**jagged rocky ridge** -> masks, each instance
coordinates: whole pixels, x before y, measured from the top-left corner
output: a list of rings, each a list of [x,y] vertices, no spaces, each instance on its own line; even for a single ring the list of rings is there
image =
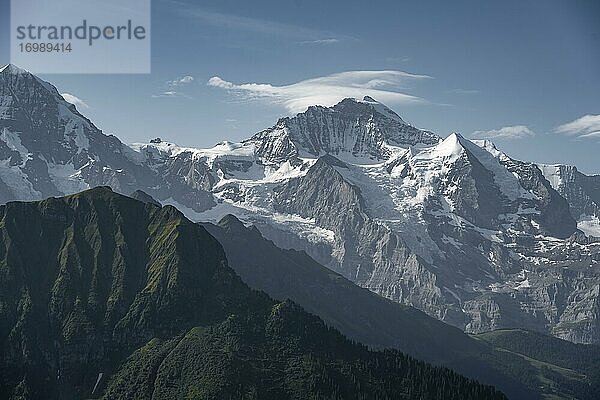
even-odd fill
[[[258,133],[242,143],[223,142],[210,149],[186,149],[159,139],[127,147],[113,137],[105,136],[89,123],[90,146],[72,147],[62,122],[37,130],[35,121],[53,120],[61,107],[46,104],[62,104],[69,112],[55,120],[80,121],[76,110],[60,99],[55,88],[24,72],[2,71],[2,140],[8,148],[0,172],[2,198],[30,199],[74,191],[78,188],[106,184],[126,194],[140,188],[164,204],[173,204],[193,219],[215,221],[230,213],[256,226],[280,247],[305,250],[317,261],[361,285],[395,301],[414,306],[439,319],[472,333],[507,327],[518,327],[547,332],[573,341],[599,343],[599,285],[598,266],[600,245],[585,222],[588,214],[578,212],[578,197],[569,195],[576,185],[569,182],[570,189],[557,188],[542,167],[509,158],[488,142],[472,142],[456,134],[443,139],[430,132],[413,127],[388,108],[368,97],[362,100],[347,99],[333,107],[314,107],[294,117],[281,119],[274,127]],[[27,141],[40,135],[52,137],[65,155],[53,162],[45,147],[40,149]],[[596,177],[581,177],[577,181],[591,202],[597,205]],[[21,113],[21,98],[29,99],[26,113]],[[33,189],[19,193],[24,178]]]

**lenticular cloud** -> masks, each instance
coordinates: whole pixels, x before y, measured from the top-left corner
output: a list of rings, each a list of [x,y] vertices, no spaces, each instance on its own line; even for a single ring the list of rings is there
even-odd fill
[[[425,99],[402,92],[409,82],[431,78],[429,76],[412,74],[400,71],[385,70],[383,71],[349,71],[301,81],[293,84],[278,86],[267,83],[250,83],[236,84],[225,80],[217,76],[213,77],[206,83],[210,86],[220,88],[228,91],[239,98],[247,100],[262,100],[283,105],[291,113],[301,112],[311,105],[331,106],[348,97],[361,98],[369,96],[390,104],[423,103]]]

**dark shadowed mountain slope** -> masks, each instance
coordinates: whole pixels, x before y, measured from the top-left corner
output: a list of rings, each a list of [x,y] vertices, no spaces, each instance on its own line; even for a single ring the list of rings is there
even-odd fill
[[[137,190],[128,196],[144,203],[150,203],[162,208],[162,204],[151,196],[145,192],[141,190]]]
[[[473,341],[460,330],[430,317],[414,308],[395,303],[355,284],[318,263],[304,252],[293,250],[280,249],[269,240],[265,239],[256,227],[247,227],[233,215],[227,215],[216,225],[206,223],[200,224],[223,245],[229,264],[250,287],[267,292],[272,297],[282,300],[288,298],[299,304],[308,311],[319,316],[349,337],[373,347],[395,347],[419,357],[438,361],[446,355],[465,352],[471,348]],[[438,335],[441,330],[445,335]]]
[[[473,336],[495,347],[497,350],[518,355],[537,367],[540,372],[563,390],[568,390],[574,398],[583,398],[596,399],[600,398],[600,346],[595,345],[577,344],[536,332],[516,329],[512,330],[500,330]],[[550,389],[558,391],[556,387]]]
[[[174,207],[160,207],[117,194],[106,188],[98,188],[74,195],[30,203],[12,202],[0,207],[0,399],[67,399],[86,398],[127,399],[425,399],[503,399],[503,394],[446,370],[421,363],[394,351],[378,353],[352,343],[318,319],[291,302],[278,303],[248,288],[228,266],[222,247],[204,228],[187,220]]]
[[[494,384],[511,398],[536,398],[542,395],[571,399],[575,393],[579,399],[592,399],[593,380],[577,374],[563,376],[554,374],[551,370],[541,368],[540,364],[516,354],[500,350],[484,341],[474,339],[457,329],[432,318],[414,308],[401,305],[379,296],[354,284],[340,275],[322,266],[303,252],[280,249],[264,237],[255,226],[247,227],[234,216],[228,214],[216,225],[206,223],[202,224],[223,246],[231,267],[253,288],[263,290],[276,299],[283,300],[289,298],[337,329],[348,337],[375,348],[395,348],[423,360],[448,366],[466,375],[486,383]],[[557,340],[542,348],[546,354],[546,363],[552,367],[555,360],[558,367],[564,358],[562,340]],[[581,349],[594,349],[595,346],[576,345]]]

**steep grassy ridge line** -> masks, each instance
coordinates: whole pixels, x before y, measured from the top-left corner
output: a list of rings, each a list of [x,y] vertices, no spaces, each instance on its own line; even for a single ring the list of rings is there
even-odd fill
[[[393,350],[379,354],[347,340],[339,333],[291,302],[276,303],[263,293],[250,290],[228,265],[221,245],[202,227],[187,220],[174,207],[160,207],[111,192],[109,188],[101,187],[70,196],[29,203],[13,202],[0,207],[0,399],[67,399],[88,398],[125,399],[427,399],[504,399],[503,395],[491,387],[478,384],[447,369],[424,364]]]

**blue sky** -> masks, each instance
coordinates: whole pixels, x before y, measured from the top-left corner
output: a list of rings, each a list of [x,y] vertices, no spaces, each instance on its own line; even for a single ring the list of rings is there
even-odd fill
[[[106,132],[119,136],[125,142],[145,141],[158,136],[183,145],[206,147],[224,139],[239,140],[275,123],[280,116],[292,114],[311,102],[331,102],[345,94],[369,94],[393,108],[407,121],[445,136],[456,131],[467,137],[488,137],[512,157],[540,162],[576,164],[583,172],[600,173],[600,121],[600,1],[564,0],[483,2],[479,1],[259,1],[228,1],[154,0],[152,14],[152,75],[42,75],[64,92],[83,100],[88,107],[80,110]],[[8,63],[8,1],[2,0],[0,30],[0,64]]]

